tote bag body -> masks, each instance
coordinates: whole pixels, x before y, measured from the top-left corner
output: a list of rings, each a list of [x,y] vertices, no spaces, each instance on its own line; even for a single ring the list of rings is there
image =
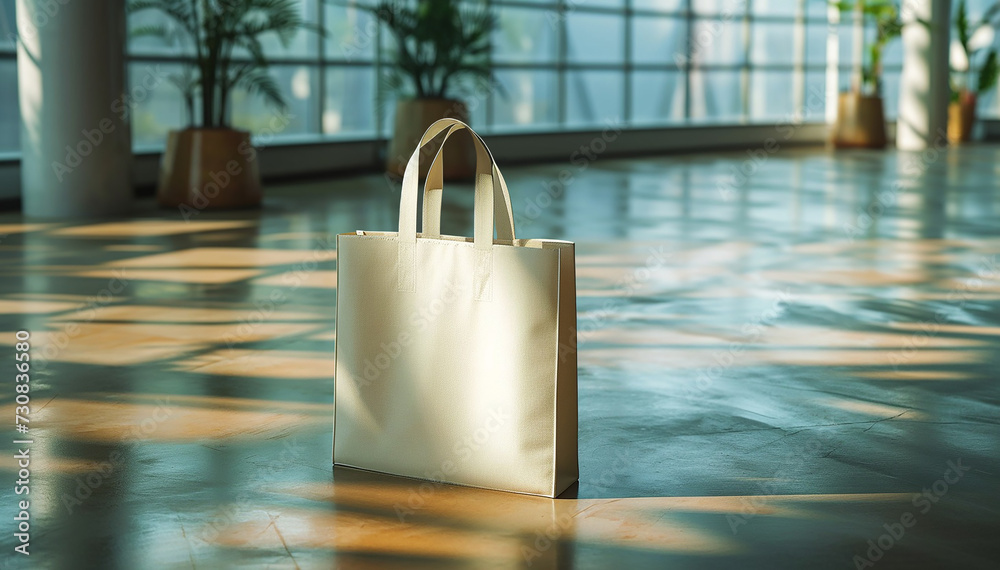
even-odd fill
[[[334,442],[333,463],[414,478],[554,497],[578,479],[575,267],[574,244],[560,240],[515,239],[507,186],[482,140],[473,132],[477,153],[475,238],[439,235],[441,153],[430,169],[424,195],[424,232],[416,234],[417,171],[421,147],[443,132],[446,138],[467,125],[447,118],[431,126],[411,158],[404,177],[399,232],[360,231],[338,235],[338,265]]]

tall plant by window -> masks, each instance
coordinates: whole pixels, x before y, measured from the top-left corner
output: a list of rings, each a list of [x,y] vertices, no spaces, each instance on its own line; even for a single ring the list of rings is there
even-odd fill
[[[897,2],[893,0],[840,0],[829,2],[844,14],[850,14],[861,19],[860,37],[856,36],[855,41],[860,43],[861,51],[861,70],[860,77],[852,77],[852,91],[839,94],[837,119],[832,132],[832,143],[838,147],[884,148],[887,143],[883,97],[883,52],[891,41],[901,36],[904,25]],[[867,31],[872,23],[876,29],[873,39]]]
[[[395,130],[388,152],[387,171],[402,175],[409,154],[423,131],[436,120],[447,116],[468,122],[468,106],[459,99],[470,86],[482,92],[496,87],[489,59],[492,33],[497,23],[495,15],[483,4],[472,6],[457,0],[384,0],[371,10],[393,38],[395,45],[391,52],[391,66],[386,78],[389,90],[397,94]],[[472,170],[468,153],[450,158],[445,163],[445,177],[460,178],[470,174]]]
[[[187,64],[185,72],[172,76],[171,81],[182,91],[191,125],[206,128],[228,127],[230,102],[233,91],[240,88],[263,97],[269,103],[281,109],[286,108],[286,101],[279,87],[269,73],[269,63],[264,53],[262,39],[268,35],[276,36],[285,47],[300,30],[314,27],[305,23],[301,17],[297,0],[133,0],[129,2],[130,14],[153,10],[165,16],[167,21],[161,24],[144,25],[133,30],[134,36],[152,36],[171,44],[180,43],[193,50],[194,56]],[[195,121],[195,99],[200,102],[200,119]]]
[[[895,0],[842,0],[833,3],[842,13],[848,14],[860,11],[866,24],[870,22],[875,24],[876,33],[874,39],[869,39],[867,34],[863,34],[864,42],[864,52],[862,66],[861,88],[863,93],[875,96],[881,96],[883,84],[882,76],[883,70],[883,53],[889,43],[900,36],[904,25],[900,15],[900,10]]]
[[[979,95],[995,88],[1000,72],[995,45],[995,24],[1000,14],[1000,3],[994,5],[986,11],[983,17],[976,22],[970,22],[965,0],[959,0],[955,15],[955,37],[951,51],[951,65],[953,72],[951,79],[951,104],[949,108],[948,137],[954,143],[970,140],[976,117],[976,109]]]
[[[184,64],[184,71],[171,77],[171,81],[183,92],[189,128],[169,133],[161,168],[158,198],[161,205],[180,208],[186,219],[203,209],[257,206],[261,200],[260,179],[249,132],[230,128],[230,101],[235,90],[242,89],[259,96],[278,109],[285,110],[286,102],[281,90],[269,72],[269,63],[264,51],[263,39],[271,34],[287,47],[299,30],[317,29],[303,21],[298,0],[130,0],[128,6],[131,14],[154,11],[162,15],[162,23],[141,26],[133,31],[133,35],[155,37],[171,44],[181,43],[191,55]]]
[[[997,50],[994,46],[994,26],[1000,18],[1000,2],[989,8],[978,22],[973,23],[969,20],[965,0],[959,0],[955,16],[956,44],[952,50],[952,66],[955,73],[952,78],[952,101],[958,101],[961,93],[966,92],[978,95],[994,88],[1000,75],[997,57]]]
[[[386,0],[379,3],[373,11],[378,20],[384,24],[396,43],[391,53],[392,66],[388,79],[392,88],[399,93],[421,99],[445,99],[458,96],[462,79],[492,81],[493,75],[489,64],[490,36],[496,25],[496,15],[482,7],[461,6],[459,0],[419,0],[414,4],[399,0]]]

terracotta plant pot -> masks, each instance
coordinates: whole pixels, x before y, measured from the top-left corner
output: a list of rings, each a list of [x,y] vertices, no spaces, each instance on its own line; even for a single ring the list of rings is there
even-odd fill
[[[950,103],[948,117],[948,136],[949,142],[954,143],[966,142],[970,141],[976,116],[976,112],[977,98],[976,94],[968,91],[962,91],[959,95],[958,101]]]
[[[190,128],[170,132],[162,161],[157,196],[159,204],[164,207],[178,207],[183,205],[194,210],[212,210],[257,207],[261,201],[261,187],[256,152],[251,143],[250,132],[224,128]]]
[[[466,105],[460,101],[448,99],[410,99],[397,101],[393,137],[387,150],[387,173],[402,177],[406,164],[425,130],[434,122],[442,118],[453,118],[469,123],[469,114]],[[454,134],[449,138],[444,156],[444,179],[469,179],[475,174],[475,153],[467,132],[463,131]],[[421,177],[425,176],[428,168],[437,151],[437,145],[428,145],[421,156]]]
[[[884,148],[887,143],[886,129],[882,98],[875,96],[867,96],[857,92],[847,92],[839,94],[837,120],[833,128],[831,139],[832,144],[838,148]]]

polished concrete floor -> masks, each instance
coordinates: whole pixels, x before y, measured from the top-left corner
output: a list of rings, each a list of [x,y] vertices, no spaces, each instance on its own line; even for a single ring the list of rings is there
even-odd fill
[[[134,220],[78,223],[26,222],[11,214],[0,218],[0,341],[9,360],[0,414],[12,438],[30,437],[30,496],[15,495],[15,448],[0,456],[2,568],[631,568],[997,568],[1000,552],[1000,146],[978,145],[940,153],[919,154],[783,149],[763,160],[738,153],[570,163],[505,169],[514,195],[519,237],[563,238],[577,241],[581,478],[578,488],[556,500],[445,486],[331,468],[336,253],[329,238],[339,231],[395,229],[399,191],[379,175],[270,189],[263,211],[222,214],[147,211]],[[30,432],[13,432],[15,330],[31,331]],[[444,229],[471,235],[471,192],[453,185],[445,193]],[[15,502],[30,497],[30,558],[13,553]]]

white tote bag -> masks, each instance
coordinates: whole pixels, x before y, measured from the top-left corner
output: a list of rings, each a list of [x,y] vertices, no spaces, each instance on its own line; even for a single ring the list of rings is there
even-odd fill
[[[577,437],[576,297],[574,244],[563,240],[515,239],[509,195],[504,181],[482,139],[460,120],[442,119],[428,128],[407,164],[402,185],[398,232],[362,231],[338,235],[338,267],[334,441],[334,464],[397,475],[492,489],[554,497],[578,480]],[[445,137],[468,128],[477,153],[473,238],[440,235],[442,151],[434,158],[424,190],[423,232],[416,233],[419,150],[443,132]]]

